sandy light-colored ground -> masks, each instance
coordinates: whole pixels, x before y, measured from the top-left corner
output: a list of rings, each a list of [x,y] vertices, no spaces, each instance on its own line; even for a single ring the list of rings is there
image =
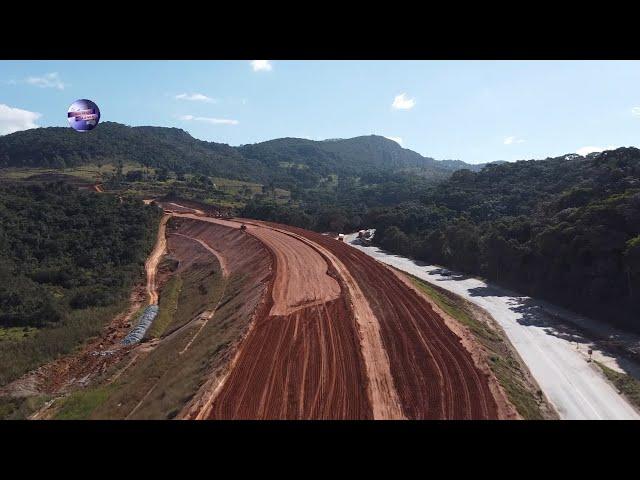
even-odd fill
[[[147,279],[147,292],[149,299],[149,304],[158,304],[158,295],[156,281],[156,273],[159,262],[166,250],[166,225],[171,215],[165,214],[162,218],[158,230],[157,241],[151,254],[145,263],[145,267]]]

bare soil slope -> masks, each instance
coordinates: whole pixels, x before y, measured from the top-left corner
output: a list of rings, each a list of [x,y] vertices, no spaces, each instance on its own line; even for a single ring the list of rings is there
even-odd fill
[[[290,227],[247,220],[245,234],[257,238],[272,252],[275,262],[269,314],[254,320],[254,325],[240,346],[227,376],[219,381],[210,401],[206,418],[399,418],[422,419],[484,419],[509,417],[513,412],[502,412],[492,393],[488,376],[475,364],[471,355],[426,299],[410,288],[385,266],[343,243],[326,236]],[[178,214],[192,220],[238,230],[241,222],[198,217],[188,214]]]

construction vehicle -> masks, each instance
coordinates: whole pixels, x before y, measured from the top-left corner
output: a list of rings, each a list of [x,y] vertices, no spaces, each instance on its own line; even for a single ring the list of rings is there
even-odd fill
[[[371,246],[372,244],[373,237],[374,233],[374,229],[370,229],[366,230],[362,230],[363,234],[362,235],[358,234],[359,243],[365,246]]]

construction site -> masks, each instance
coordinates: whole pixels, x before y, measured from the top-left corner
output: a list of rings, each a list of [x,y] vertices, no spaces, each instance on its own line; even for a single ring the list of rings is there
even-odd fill
[[[103,336],[88,343],[80,352],[50,363],[5,387],[6,391],[47,394],[49,399],[31,418],[75,418],[70,405],[77,401],[86,407],[80,418],[106,419],[515,419],[521,417],[486,362],[485,354],[464,330],[400,272],[377,261],[335,237],[273,223],[234,218],[227,213],[188,202],[148,200],[163,211],[157,242],[146,263],[146,284],[132,292],[131,308],[108,325]],[[373,231],[359,234],[364,245],[371,238]]]

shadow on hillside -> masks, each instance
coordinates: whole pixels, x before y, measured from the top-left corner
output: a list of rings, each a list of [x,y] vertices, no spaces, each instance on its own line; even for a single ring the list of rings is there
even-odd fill
[[[469,294],[474,297],[512,297],[517,300],[521,298],[527,298],[514,296],[513,292],[508,292],[503,289],[489,285],[485,285],[487,286],[473,288],[468,290]]]
[[[439,275],[451,280],[457,281],[461,281],[466,280],[472,278],[471,276],[452,271],[442,267],[434,269],[428,272],[429,275]],[[419,266],[432,266],[425,262],[419,261],[414,261],[415,264]]]
[[[624,372],[636,378],[640,378],[640,365],[637,358],[629,357],[630,353],[619,340],[616,340],[613,336],[609,338],[597,337],[591,332],[588,333],[589,337],[585,337],[585,332],[578,326],[566,319],[544,308],[536,301],[527,297],[522,297],[519,303],[510,308],[514,312],[522,316],[516,321],[523,326],[535,326],[543,329],[547,335],[548,334],[569,342],[572,346],[586,355],[589,345],[611,357],[616,358],[617,363]]]
[[[524,296],[519,303],[510,308],[512,311],[521,315],[517,320],[518,323],[525,326],[534,326],[542,328],[547,334],[555,336],[569,342],[580,344],[585,344],[590,343],[579,330],[562,319],[545,310],[533,300]]]
[[[598,337],[591,332],[588,333],[589,337],[585,337],[584,330],[569,320],[544,308],[540,302],[526,296],[520,296],[516,293],[496,286],[487,285],[473,288],[467,290],[471,297],[496,297],[509,298],[505,301],[511,311],[521,315],[516,321],[523,326],[533,326],[541,328],[548,334],[569,342],[575,348],[581,351],[586,355],[588,344],[593,344],[595,348],[614,358],[622,370],[633,377],[640,379],[640,353],[631,352],[625,346],[625,341],[614,337],[604,338]],[[444,277],[448,280],[462,281],[476,277],[463,274],[441,267],[433,268],[433,265],[420,260],[410,259],[415,266],[432,268],[426,272],[430,275]],[[380,253],[387,256],[402,259],[408,258],[384,250],[374,246]]]

